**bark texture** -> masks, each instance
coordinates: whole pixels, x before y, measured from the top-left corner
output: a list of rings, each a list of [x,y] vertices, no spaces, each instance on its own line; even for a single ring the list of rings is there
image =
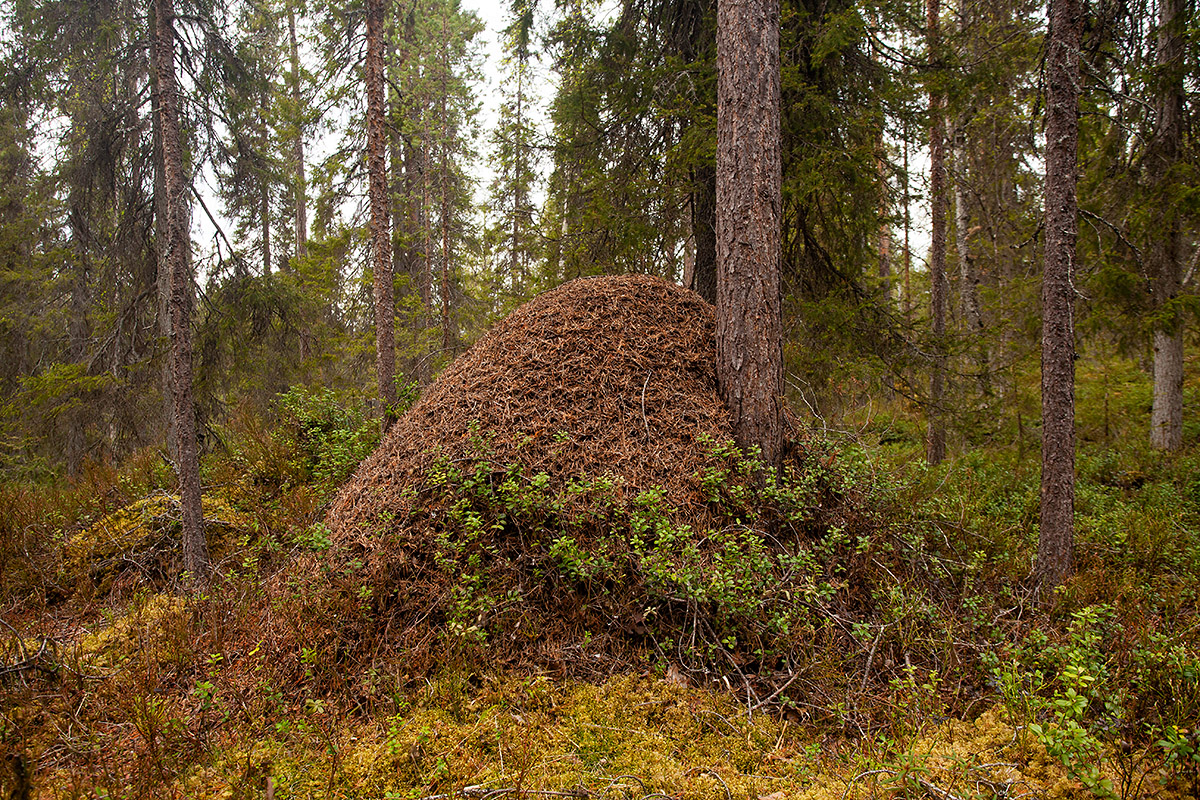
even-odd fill
[[[717,273],[716,218],[716,170],[710,163],[696,167],[692,195],[692,226],[695,243],[695,256],[690,287],[704,299],[715,306],[717,301]]]
[[[366,0],[367,46],[364,74],[367,97],[367,161],[369,185],[371,258],[375,309],[377,384],[383,408],[381,425],[385,433],[395,419],[394,285],[392,269],[385,120],[384,51],[384,0]]]
[[[167,265],[161,257],[161,248],[168,238],[167,197],[164,172],[161,121],[160,83],[158,75],[156,4],[152,3],[147,34],[152,50],[148,65],[150,78],[152,147],[154,231],[156,246],[159,250],[156,267],[156,322],[157,334],[161,342],[171,342],[170,275]],[[171,360],[168,356],[162,360],[161,370],[162,414],[163,427],[169,458],[173,461],[177,458],[174,418],[174,402]]]
[[[1037,560],[1037,579],[1043,591],[1048,593],[1071,573],[1073,554],[1074,466],[1075,462],[1073,280],[1077,233],[1076,168],[1078,139],[1077,119],[1081,14],[1079,0],[1050,0],[1046,74],[1047,94],[1045,176],[1045,246],[1042,292],[1043,329],[1042,336],[1042,462],[1039,546]]]
[[[452,298],[452,286],[450,240],[451,207],[450,192],[451,169],[449,151],[449,143],[452,133],[447,127],[450,123],[447,106],[448,91],[448,77],[451,69],[448,56],[449,38],[446,15],[443,11],[442,24],[442,84],[439,107],[442,129],[440,139],[440,180],[441,200],[440,223],[441,245],[440,306],[440,323],[442,335],[442,350],[451,360],[457,348],[457,338],[451,314]]]
[[[991,394],[990,361],[980,300],[980,276],[971,249],[970,211],[967,202],[967,165],[966,118],[961,118],[956,125],[953,139],[955,226],[955,238],[959,267],[961,321],[975,367],[980,390],[983,395]]]
[[[265,176],[259,178],[259,209],[262,251],[262,273],[265,276],[272,273],[270,188]],[[270,99],[268,92],[264,89],[260,94],[259,101],[259,109],[261,117],[258,126],[258,142],[259,152],[264,155],[268,152],[269,142],[269,134],[267,122]]]
[[[960,317],[976,371],[981,395],[991,395],[989,354],[980,302],[980,275],[971,250],[971,215],[967,200],[969,168],[968,149],[968,126],[972,115],[968,110],[957,115],[952,128],[953,189],[955,220],[955,241],[959,267],[960,297]],[[964,39],[971,10],[966,0],[958,0],[956,29],[959,38]],[[973,54],[961,51],[958,57],[970,59]]]
[[[717,377],[721,395],[730,410],[736,442],[743,448],[760,446],[765,466],[778,466],[783,444],[781,281],[781,198],[779,0],[720,0],[718,7],[718,125],[716,190],[717,290]]]
[[[293,154],[295,174],[294,181],[296,256],[302,259],[306,253],[307,241],[307,229],[306,174],[304,144],[304,128],[303,121],[305,112],[301,88],[300,61],[296,31],[295,12],[294,3],[288,2],[289,53],[291,89],[293,102],[295,106],[296,122],[295,138],[293,142]]]
[[[188,254],[190,232],[185,204],[187,186],[183,173],[182,143],[178,118],[178,93],[174,68],[174,10],[172,0],[154,0],[155,34],[153,40],[163,174],[165,224],[161,227],[166,237],[158,242],[160,270],[169,274],[169,305],[171,325],[171,367],[176,469],[180,486],[183,556],[184,567],[196,585],[202,585],[208,580],[209,560],[203,528],[192,368],[192,347],[190,327],[192,304],[192,279]]]
[[[946,191],[944,98],[940,92],[931,90],[929,98],[930,118],[930,163],[931,243],[929,271],[930,277],[931,326],[933,337],[933,357],[926,443],[927,463],[939,464],[946,456],[946,434],[944,416],[946,365],[945,342],[947,291],[945,268],[947,199]],[[927,38],[931,61],[936,61],[939,45],[939,0],[928,0],[926,7]]]
[[[1153,334],[1154,362],[1154,386],[1150,438],[1153,447],[1169,451],[1179,450],[1182,444],[1184,326],[1181,311],[1171,305],[1181,291],[1180,224],[1175,202],[1168,196],[1172,169],[1178,161],[1182,131],[1184,95],[1184,74],[1182,29],[1184,20],[1183,0],[1160,0],[1157,62],[1159,67],[1159,85],[1156,99],[1158,126],[1147,159],[1147,172],[1152,194],[1165,216],[1158,228],[1160,232],[1151,243],[1147,253],[1148,267],[1153,283],[1153,304],[1156,312]]]

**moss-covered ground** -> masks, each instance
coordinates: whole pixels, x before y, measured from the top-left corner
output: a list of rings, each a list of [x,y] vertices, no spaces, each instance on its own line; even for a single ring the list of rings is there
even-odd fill
[[[798,603],[788,651],[750,654],[733,642],[696,646],[638,634],[620,661],[595,629],[530,661],[488,658],[493,629],[432,631],[445,646],[432,666],[361,643],[352,657],[327,630],[352,609],[313,614],[325,586],[297,581],[296,563],[321,561],[331,546],[321,522],[330,496],[369,447],[371,420],[327,396],[293,394],[278,426],[243,421],[205,463],[206,515],[215,520],[217,577],[205,596],[188,596],[171,568],[176,525],[169,470],[152,450],[119,467],[94,465],[75,483],[0,486],[0,798],[448,798],[565,797],[606,799],[979,798],[1196,797],[1200,791],[1200,420],[1200,382],[1188,381],[1184,451],[1164,456],[1143,445],[1149,409],[1149,380],[1132,362],[1080,361],[1076,576],[1050,600],[1035,596],[1031,581],[1038,508],[1036,406],[1025,393],[972,406],[958,421],[954,457],[936,469],[921,464],[922,417],[901,399],[878,399],[812,431],[830,444],[821,452],[870,486],[871,536],[849,545],[870,584],[833,586]]]

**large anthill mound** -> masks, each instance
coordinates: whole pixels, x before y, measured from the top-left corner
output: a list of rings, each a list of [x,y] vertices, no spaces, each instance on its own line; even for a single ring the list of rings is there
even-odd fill
[[[476,648],[496,660],[608,670],[611,659],[670,650],[699,664],[733,648],[756,656],[779,652],[805,633],[798,601],[829,591],[828,558],[806,548],[834,526],[846,536],[856,525],[845,518],[847,481],[828,466],[833,462],[792,447],[782,474],[765,476],[729,443],[730,421],[715,388],[713,309],[695,294],[654,277],[626,276],[578,280],[542,295],[514,312],[453,363],[391,431],[335,499],[324,529],[310,539],[330,545],[301,569],[295,599],[317,590],[315,602],[289,605],[306,652],[329,652],[332,664],[358,659],[365,668],[381,653],[395,654],[417,670],[451,654]]]
[[[373,551],[388,530],[402,526],[416,499],[412,492],[434,464],[486,458],[498,473],[516,463],[526,475],[546,474],[552,491],[581,476],[613,476],[617,498],[627,502],[648,489],[661,488],[669,505],[688,515],[705,513],[696,475],[716,443],[731,437],[727,411],[717,394],[714,367],[714,310],[699,295],[655,277],[630,275],[576,280],[540,296],[516,310],[454,362],[391,431],[336,498],[328,520],[338,543],[356,542]]]

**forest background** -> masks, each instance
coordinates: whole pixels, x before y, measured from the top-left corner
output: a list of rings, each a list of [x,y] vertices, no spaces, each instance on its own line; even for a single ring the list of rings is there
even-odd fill
[[[792,404],[827,417],[886,387],[949,417],[958,441],[975,442],[1038,413],[1011,394],[1038,348],[1041,223],[1042,18],[1036,6],[960,5],[929,17],[923,5],[784,8],[783,224],[788,380]],[[394,4],[387,28],[387,168],[399,381],[422,385],[491,322],[538,291],[584,274],[652,273],[702,289],[714,272],[715,9],[701,3],[630,3],[601,14],[579,3],[539,11],[518,3],[505,30],[501,105],[491,130],[478,131],[481,22],[455,5]],[[251,5],[180,10],[181,106],[192,229],[212,237],[194,245],[197,420],[210,449],[233,413],[266,414],[275,395],[298,384],[369,396],[375,309],[366,228],[362,10],[355,6],[272,7]],[[147,17],[117,4],[11,4],[7,14],[4,216],[3,471],[14,478],[78,474],[84,459],[115,461],[165,438],[164,349],[168,327],[157,255],[155,131]],[[1190,39],[1164,56],[1157,8],[1102,4],[1088,9],[1083,52],[1076,325],[1080,353],[1114,353],[1148,365],[1183,352],[1155,355],[1155,331],[1180,342],[1197,259],[1189,233],[1195,212],[1188,98],[1197,60]],[[947,211],[945,334],[934,336],[926,235],[913,226],[935,206]],[[952,394],[931,404],[929,376],[942,351],[952,355]],[[936,134],[943,177],[930,197],[930,142]],[[481,161],[494,173],[481,207],[473,181]],[[1182,114],[1171,127],[1160,122],[1168,95],[1178,95]],[[1178,449],[1182,422],[1176,413],[1160,444]],[[534,72],[541,62],[553,73],[549,83]],[[197,177],[216,179],[214,194]]]
[[[41,613],[77,591],[55,547],[117,508],[175,484],[165,465],[174,464],[169,251],[186,257],[186,326],[194,337],[195,421],[206,488],[252,478],[289,546],[321,544],[317,521],[335,487],[378,442],[380,421],[410,405],[452,359],[526,299],[579,276],[632,273],[656,275],[715,296],[716,4],[702,0],[514,2],[505,21],[499,109],[485,129],[480,123],[480,20],[451,0],[400,0],[382,8],[382,140],[368,143],[368,4],[179,2],[174,15],[185,247],[169,249],[171,209],[158,108],[162,96],[155,15],[128,2],[4,0],[0,64],[0,439],[6,602],[23,614]],[[787,401],[821,436],[846,438],[904,466],[920,511],[946,540],[995,524],[997,542],[965,545],[954,575],[973,575],[950,615],[1020,598],[1038,522],[1027,497],[1038,451],[1045,91],[1043,7],[1009,0],[908,2],[784,2],[781,18],[784,318]],[[1151,720],[1135,702],[1138,724],[1123,730],[1104,715],[1121,681],[1090,690],[1098,732],[1185,762],[1197,749],[1164,733],[1194,722],[1197,479],[1194,381],[1184,380],[1200,252],[1194,115],[1200,56],[1191,3],[1099,0],[1083,7],[1079,112],[1079,227],[1073,320],[1079,373],[1081,583],[1045,629],[1068,643],[1043,694],[1066,698],[1073,653],[1099,647],[1090,630],[1141,630],[1183,699]],[[387,263],[371,245],[368,173],[371,156],[385,168]],[[854,639],[878,644],[903,631],[882,615]],[[379,335],[394,336],[395,372],[379,382]],[[294,450],[267,479],[273,431]],[[944,435],[951,466],[937,472],[942,455],[925,445]],[[920,220],[942,216],[945,236],[927,235]],[[488,186],[474,183],[481,162],[491,170]],[[857,654],[870,674],[876,649]]]

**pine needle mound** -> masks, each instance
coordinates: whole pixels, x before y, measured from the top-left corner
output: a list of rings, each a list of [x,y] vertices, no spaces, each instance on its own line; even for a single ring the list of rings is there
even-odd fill
[[[707,511],[696,474],[716,443],[731,438],[728,414],[717,393],[714,368],[715,310],[694,293],[653,276],[628,275],[579,279],[545,293],[513,312],[453,363],[391,431],[336,498],[328,518],[335,545],[358,545],[369,551],[407,522],[419,497],[413,491],[436,463],[486,460],[499,474],[515,463],[525,475],[546,474],[551,492],[582,476],[613,476],[618,501],[628,504],[646,490],[662,488],[666,505],[687,517],[704,517]]]
[[[457,360],[392,429],[335,498],[324,527],[307,537],[317,552],[298,563],[280,613],[293,615],[281,628],[308,657],[307,673],[328,654],[331,682],[371,671],[377,654],[390,653],[411,675],[469,652],[497,663],[600,675],[672,651],[697,669],[735,648],[745,663],[775,661],[810,630],[796,600],[827,595],[836,564],[850,564],[835,552],[865,518],[847,498],[849,477],[798,445],[790,448],[783,469],[759,485],[757,464],[733,448],[728,413],[715,388],[715,311],[696,294],[654,277],[624,276],[581,279],[545,293],[512,313]],[[834,529],[844,532],[820,556],[808,552],[806,541]]]

